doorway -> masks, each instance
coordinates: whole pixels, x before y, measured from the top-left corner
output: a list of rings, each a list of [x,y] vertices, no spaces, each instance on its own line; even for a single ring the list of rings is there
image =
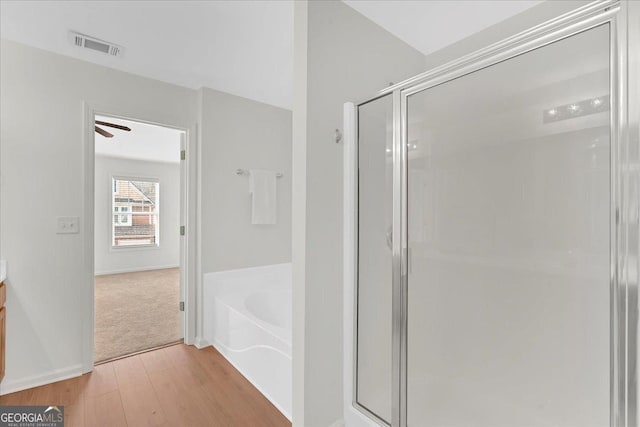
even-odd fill
[[[94,334],[93,361],[99,363],[181,341],[184,337],[184,312],[183,247],[180,234],[184,208],[182,152],[186,133],[182,130],[120,117],[95,114],[94,189]]]

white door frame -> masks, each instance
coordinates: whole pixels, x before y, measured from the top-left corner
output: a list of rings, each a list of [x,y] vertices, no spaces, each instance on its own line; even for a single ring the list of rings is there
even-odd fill
[[[95,115],[102,115],[166,127],[184,132],[184,141],[181,141],[181,148],[186,154],[186,159],[180,162],[181,185],[180,206],[180,224],[185,226],[186,231],[180,240],[180,268],[181,290],[184,294],[183,336],[185,344],[191,344],[195,341],[196,331],[196,258],[195,210],[196,181],[193,177],[196,165],[196,139],[197,131],[195,123],[190,127],[161,122],[147,118],[140,118],[135,114],[116,112],[122,109],[98,106],[84,102],[83,157],[83,209],[80,223],[83,236],[83,276],[85,285],[79,298],[83,321],[82,330],[82,373],[93,371],[94,329],[95,318],[94,297],[95,275],[94,245],[95,215],[95,130]]]

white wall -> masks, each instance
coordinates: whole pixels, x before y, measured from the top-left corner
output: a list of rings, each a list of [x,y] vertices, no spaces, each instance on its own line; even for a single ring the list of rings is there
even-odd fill
[[[194,130],[197,115],[196,91],[121,72],[2,40],[0,55],[0,117],[1,189],[0,258],[8,260],[10,275],[7,281],[7,315],[6,376],[1,385],[2,393],[81,372],[83,359],[93,346],[83,338],[92,324],[87,315],[90,299],[90,278],[84,275],[83,265],[91,265],[93,261],[85,251],[85,237],[93,232],[85,214],[87,207],[84,198],[84,132],[83,101],[106,112]],[[80,216],[80,234],[56,234],[56,216]],[[195,224],[195,208],[190,213]]]
[[[294,73],[296,83],[294,94],[296,173],[294,180],[307,183],[305,189],[296,188],[294,204],[296,215],[306,215],[306,223],[297,217],[293,231],[293,244],[297,252],[303,246],[306,253],[294,257],[294,335],[296,339],[303,333],[299,330],[304,327],[304,341],[294,340],[294,424],[308,427],[327,426],[343,418],[342,369],[342,168],[343,145],[334,142],[334,130],[342,127],[342,106],[345,101],[358,101],[372,96],[391,82],[398,82],[424,70],[424,56],[341,2],[333,1],[312,1],[307,4],[295,2],[296,43],[306,43],[306,52],[303,46],[295,46]],[[304,368],[295,360],[298,355],[304,355]]]
[[[79,374],[92,351],[93,343],[84,338],[93,326],[89,314],[94,257],[86,248],[94,231],[91,225],[94,204],[85,199],[85,173],[92,189],[93,170],[85,169],[85,103],[99,112],[167,125],[188,130],[187,162],[189,210],[186,243],[191,256],[187,268],[188,280],[193,288],[188,290],[187,343],[198,337],[196,316],[202,314],[196,300],[201,293],[199,272],[281,263],[290,261],[291,111],[206,89],[199,92],[58,55],[2,39],[0,63],[1,122],[0,145],[0,258],[8,260],[6,376],[0,389],[3,393]],[[235,175],[235,168],[274,168],[285,175],[278,182],[278,224],[274,226],[251,226],[248,221],[249,201],[247,177]],[[57,216],[80,216],[80,234],[57,235],[55,231]],[[206,265],[203,271],[196,255],[199,245],[205,252]],[[206,230],[200,235],[197,222],[201,208]],[[201,203],[197,204],[197,181],[203,179]],[[31,197],[37,197],[39,209],[32,209]],[[201,135],[196,135],[196,123],[202,120]],[[202,136],[203,151],[196,142]]]
[[[201,236],[202,254],[202,274],[212,272],[290,262],[291,252],[291,111],[210,89],[200,89],[201,107],[201,176],[202,232]],[[251,201],[248,176],[235,174],[237,169],[268,169],[283,173],[283,177],[277,179],[277,223],[273,225],[251,225]]]
[[[548,0],[496,24],[437,51],[425,56],[425,70],[431,69],[449,62],[500,41],[504,39],[582,6],[590,2],[589,0]]]
[[[96,275],[176,267],[179,266],[180,245],[179,238],[180,178],[180,163],[154,162],[97,155],[95,165],[95,271]],[[112,181],[113,176],[151,178],[158,179],[160,190],[160,227],[159,246],[152,248],[124,248],[112,249],[111,244],[112,217],[111,213]],[[178,139],[175,145],[180,145]]]

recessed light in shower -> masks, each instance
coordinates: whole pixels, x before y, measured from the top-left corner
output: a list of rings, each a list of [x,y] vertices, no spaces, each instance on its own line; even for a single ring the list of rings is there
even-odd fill
[[[547,123],[570,119],[592,114],[603,112],[609,110],[609,95],[602,96],[581,101],[554,107],[543,111],[543,123]]]

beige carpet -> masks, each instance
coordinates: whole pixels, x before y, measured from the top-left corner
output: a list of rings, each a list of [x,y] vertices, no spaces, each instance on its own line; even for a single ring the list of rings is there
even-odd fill
[[[99,276],[95,277],[95,326],[94,363],[181,340],[179,302],[179,268]]]

